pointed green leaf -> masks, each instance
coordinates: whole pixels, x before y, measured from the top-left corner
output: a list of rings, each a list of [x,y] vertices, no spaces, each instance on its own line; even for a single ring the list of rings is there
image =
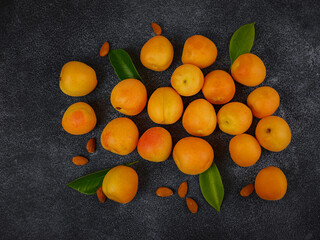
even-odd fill
[[[202,194],[207,202],[218,211],[220,211],[220,208],[223,200],[224,194],[224,189],[220,174],[218,169],[215,163],[213,163],[209,169],[199,175],[199,182]]]

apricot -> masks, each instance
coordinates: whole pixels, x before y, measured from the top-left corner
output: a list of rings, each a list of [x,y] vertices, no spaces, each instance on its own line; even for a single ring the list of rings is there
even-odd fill
[[[133,200],[136,195],[138,188],[138,176],[135,170],[126,166],[120,165],[115,167],[108,171],[104,178],[102,186],[102,190],[106,197],[116,202],[122,203],[124,204],[128,203]]]
[[[143,83],[136,79],[126,79],[119,82],[113,89],[110,98],[112,106],[118,111],[126,115],[130,115],[131,116],[139,114],[144,108],[146,104],[147,100],[147,91]]]
[[[70,61],[64,65],[61,71],[59,84],[61,91],[67,95],[75,97],[84,96],[90,93],[96,88],[97,82],[96,74],[94,70],[89,66],[81,62],[75,61]]]
[[[197,94],[201,89],[203,85],[204,80],[204,76],[201,70],[197,66],[190,64],[186,64],[179,66],[173,73],[171,79],[171,84],[174,89],[182,96],[191,96]]]
[[[223,106],[219,111],[217,115],[218,123],[220,130],[228,134],[232,135],[236,135],[241,134],[247,131],[251,125],[253,117],[252,114],[251,110],[244,104],[239,102],[232,102]]]
[[[264,118],[264,117],[272,115],[277,109],[278,108],[280,103],[280,99],[279,95],[276,90],[270,87],[266,86],[262,87],[260,87],[256,89],[250,93],[247,99],[247,103],[249,107],[252,111],[253,115],[258,118]]]
[[[231,140],[229,144],[229,150],[232,160],[238,165],[242,167],[247,167],[251,166],[257,162],[261,155],[261,149],[260,145],[256,139],[252,136],[247,134],[239,134],[241,135],[234,136]]]
[[[215,62],[217,55],[217,49],[215,44],[209,39],[201,35],[194,35],[187,39],[184,45],[182,56],[182,62],[185,64],[192,64],[197,66],[202,69],[207,67],[211,65]]]
[[[207,136],[209,135],[215,130],[217,122],[215,109],[214,108],[211,103],[204,99],[196,99],[189,104],[185,111],[183,115],[182,122],[183,126],[188,133],[195,136]]]
[[[291,141],[291,131],[289,126],[285,120],[280,117],[274,116],[267,116],[269,117],[262,118],[258,123],[256,128],[255,133],[257,139],[261,145],[261,146],[270,151],[277,152],[284,150],[290,143]]]
[[[176,164],[180,171],[186,174],[192,175],[196,175],[201,173],[207,170],[211,165],[213,161],[214,157],[214,152],[210,144],[206,141],[200,138],[196,137],[187,137],[178,141],[174,147],[173,152],[173,158]]]
[[[148,114],[151,120],[156,123],[161,124],[172,124],[178,121],[181,116],[183,112],[183,104],[182,100],[180,96],[173,88],[169,87],[162,87],[155,90],[149,99],[147,108]]]
[[[172,45],[171,43],[166,37],[162,36],[155,36],[149,40],[145,43],[141,50],[140,57],[141,63],[147,68],[156,71],[163,71],[167,69],[171,64],[173,59],[174,54],[174,50]]]
[[[282,170],[278,168],[273,166],[269,166],[261,170],[257,175],[255,181],[255,190],[258,196],[263,199],[266,200],[279,200],[283,198],[286,193],[287,189],[287,180],[285,175]]]
[[[204,96],[210,103],[215,104],[224,104],[228,102],[234,97],[235,93],[235,84],[231,76],[226,72],[222,70],[214,70],[206,75],[204,79],[204,84],[202,88],[202,92]]]
[[[137,149],[140,156],[144,159],[154,162],[160,162],[164,161],[170,156],[172,148],[172,141],[171,134],[165,129],[161,127],[154,127],[149,129],[145,132],[143,134],[140,138],[138,142]]]
[[[240,55],[234,62],[231,67],[231,73],[233,77],[234,80],[244,85],[249,86],[256,86],[263,82],[266,76],[266,69],[264,64],[261,59],[257,56],[251,53],[245,53],[247,54]]]
[[[120,155],[126,155],[132,152],[136,148],[138,141],[139,136],[139,132],[137,127],[133,121],[128,118],[123,117],[114,119],[107,124],[103,131],[101,135],[101,143],[104,149]]]
[[[68,107],[68,108],[65,112],[62,119],[62,126],[66,132],[67,132],[73,135],[80,135],[85,134],[89,132],[94,129],[95,125],[96,127],[97,119],[95,113],[93,109],[89,104],[82,102],[77,102]]]

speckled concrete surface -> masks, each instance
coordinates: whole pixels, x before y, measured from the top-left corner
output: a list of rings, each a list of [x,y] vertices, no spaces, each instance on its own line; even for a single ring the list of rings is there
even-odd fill
[[[36,1],[14,1],[6,0],[0,2],[0,160],[0,239],[308,239],[319,239],[320,226],[319,183],[320,170],[319,163],[319,104],[320,26],[319,1],[209,1]],[[188,176],[179,172],[172,159],[158,164],[141,160],[135,167],[139,176],[139,192],[131,203],[124,205],[109,201],[101,205],[94,196],[85,196],[66,186],[73,179],[101,169],[140,159],[136,151],[126,156],[119,156],[106,151],[98,144],[97,152],[91,155],[85,152],[85,143],[91,137],[99,137],[104,126],[111,120],[122,115],[112,108],[109,99],[110,92],[118,80],[108,60],[98,56],[99,47],[107,39],[113,49],[122,48],[128,51],[146,84],[149,96],[158,86],[170,86],[170,77],[175,68],[181,64],[180,58],[184,41],[191,35],[202,34],[212,39],[218,47],[217,61],[203,72],[229,68],[228,43],[233,32],[240,26],[256,21],[256,38],[252,52],[261,57],[267,68],[267,77],[263,85],[272,86],[280,93],[281,105],[275,114],[286,119],[292,129],[293,139],[289,147],[280,153],[274,153],[263,150],[261,159],[253,167],[241,168],[233,163],[228,153],[228,142],[231,138],[217,129],[211,136],[204,138],[211,143],[215,151],[215,160],[220,170],[225,188],[225,196],[221,211],[217,212],[207,204],[201,195],[197,176]],[[283,200],[276,202],[263,201],[254,194],[248,198],[240,198],[239,191],[243,186],[253,181],[259,170],[270,165],[281,167],[288,179],[288,191]],[[93,67],[96,71],[99,83],[95,91],[85,97],[75,98],[63,94],[58,87],[58,77],[63,64],[72,60],[82,61]],[[163,28],[163,33],[173,44],[175,51],[174,62],[166,72],[154,72],[142,67],[139,58],[140,48],[152,35],[151,22],[158,22]],[[82,136],[72,136],[63,131],[60,121],[66,108],[77,101],[86,101],[95,109],[98,119],[97,127],[90,133]],[[176,190],[181,181],[189,181],[189,195],[199,203],[199,212],[194,215],[188,212],[185,202],[177,196]],[[133,118],[141,133],[153,125],[145,110]],[[172,133],[174,143],[188,134],[184,131],[180,120],[177,124],[164,127]],[[158,186],[168,186],[176,191],[173,197],[162,199],[157,198],[154,193]],[[238,85],[234,100],[243,102],[252,89]],[[89,164],[79,167],[73,165],[71,159],[76,154],[87,156],[90,160]],[[200,93],[193,97],[183,98],[185,106],[193,100],[204,96]],[[257,120],[248,132],[253,133]]]

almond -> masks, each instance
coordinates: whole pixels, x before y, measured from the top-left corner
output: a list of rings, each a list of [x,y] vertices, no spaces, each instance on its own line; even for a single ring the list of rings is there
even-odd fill
[[[167,197],[172,195],[173,193],[173,192],[170,188],[164,187],[159,187],[156,191],[156,195],[160,197]]]
[[[106,200],[106,196],[102,190],[102,187],[99,187],[96,192],[98,200],[102,203],[104,203]]]
[[[180,198],[184,198],[186,196],[188,188],[188,186],[187,182],[182,182],[184,183],[181,183],[178,189],[178,194]]]
[[[88,163],[88,159],[84,157],[80,156],[75,156],[74,158],[73,156],[72,162],[76,165],[84,165]]]
[[[254,184],[250,184],[246,186],[240,191],[240,195],[243,197],[247,197],[252,194],[252,193],[254,190]]]
[[[109,52],[110,46],[108,42],[106,41],[102,46],[99,53],[101,57],[105,57]]]
[[[91,138],[87,143],[86,148],[89,153],[94,153],[96,148],[96,142],[95,138]]]
[[[197,213],[198,209],[198,206],[196,202],[191,198],[188,198],[187,196],[186,201],[187,205],[189,210],[190,210],[191,213]]]
[[[152,28],[155,34],[157,35],[161,35],[162,31],[161,27],[156,23],[152,23]]]

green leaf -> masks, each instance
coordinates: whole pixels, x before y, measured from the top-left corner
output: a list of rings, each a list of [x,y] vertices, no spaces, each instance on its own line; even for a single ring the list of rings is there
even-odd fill
[[[231,66],[235,60],[241,55],[250,52],[253,45],[254,40],[255,36],[255,29],[254,24],[256,23],[250,23],[252,24],[248,24],[241,27],[235,32],[231,38],[229,48],[229,53],[231,62]]]
[[[125,50],[121,49],[114,49],[116,50],[112,50],[108,53],[109,59],[113,67],[116,74],[120,80],[131,78],[137,79],[141,81],[141,78],[134,65],[129,55]]]
[[[90,195],[95,194],[97,190],[102,184],[104,178],[108,171],[113,168],[110,168],[93,173],[84,176],[77,179],[73,181],[66,185],[84,194]],[[130,166],[136,163],[138,163],[138,161],[137,161],[129,163],[123,165],[128,166]]]
[[[224,189],[220,174],[218,169],[215,163],[213,163],[209,169],[199,175],[199,181],[202,194],[207,202],[214,208],[218,211],[220,211],[220,207],[222,203],[224,195]]]

